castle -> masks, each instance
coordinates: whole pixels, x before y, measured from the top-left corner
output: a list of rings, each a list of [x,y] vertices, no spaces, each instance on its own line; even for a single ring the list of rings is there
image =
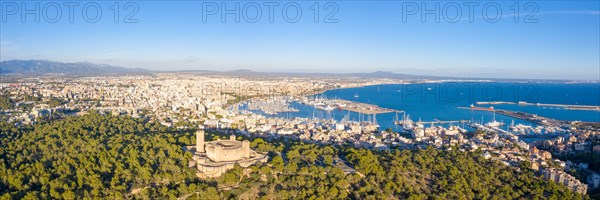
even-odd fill
[[[257,152],[251,149],[249,141],[246,140],[242,141],[237,141],[235,135],[230,136],[229,140],[218,140],[209,142],[205,142],[205,136],[204,131],[200,130],[196,132],[196,146],[187,146],[186,149],[194,154],[190,163],[190,167],[197,167],[198,171],[199,171],[198,176],[202,178],[207,177],[218,177],[225,173],[228,170],[233,168],[236,163],[242,167],[247,167],[258,162],[267,162],[269,156]]]

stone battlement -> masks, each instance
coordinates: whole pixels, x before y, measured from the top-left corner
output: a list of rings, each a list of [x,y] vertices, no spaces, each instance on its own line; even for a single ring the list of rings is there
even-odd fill
[[[200,177],[216,177],[220,176],[228,170],[233,168],[236,163],[243,167],[247,167],[258,162],[266,162],[268,159],[268,155],[262,154],[250,149],[249,141],[246,140],[242,141],[237,141],[234,135],[231,135],[229,140],[219,140],[208,142],[204,141],[204,131],[198,131],[196,138],[196,146],[186,146],[184,149],[193,153],[194,155],[192,159],[194,163],[190,163],[190,166],[196,166],[200,173],[199,174]]]

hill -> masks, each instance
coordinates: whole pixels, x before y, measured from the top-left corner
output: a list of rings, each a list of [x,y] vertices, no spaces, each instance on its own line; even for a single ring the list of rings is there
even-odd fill
[[[531,170],[513,168],[492,160],[484,159],[480,152],[462,152],[458,150],[440,150],[432,149],[379,151],[346,147],[324,146],[280,139],[266,140],[254,138],[249,146],[257,151],[270,153],[272,160],[244,169],[238,166],[216,179],[199,179],[195,174],[195,169],[187,166],[193,154],[183,151],[181,147],[194,144],[194,130],[177,130],[144,119],[91,113],[86,115],[42,122],[33,126],[19,127],[5,121],[0,121],[0,199],[580,199],[589,199],[571,191],[564,186],[536,177]],[[346,174],[339,163],[346,162],[360,173]],[[207,138],[228,138],[227,134],[220,132],[207,132]]]
[[[77,75],[96,75],[111,74],[142,73],[147,73],[147,70],[136,68],[134,69],[108,65],[104,64],[96,64],[87,62],[67,63],[58,62],[43,60],[12,60],[8,61],[4,61],[0,62],[0,74],[3,75],[11,74],[22,75],[35,75],[54,74]]]

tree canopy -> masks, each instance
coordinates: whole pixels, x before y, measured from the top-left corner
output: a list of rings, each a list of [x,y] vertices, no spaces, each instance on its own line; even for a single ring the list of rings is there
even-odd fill
[[[236,166],[219,178],[203,180],[196,177],[196,169],[188,167],[192,154],[183,150],[182,146],[194,144],[194,130],[174,130],[152,121],[124,116],[116,116],[93,113],[81,116],[74,116],[45,122],[31,126],[16,127],[12,124],[0,121],[0,199],[178,199],[394,199],[582,199],[580,195],[569,190],[563,186],[543,180],[528,170],[519,170],[484,158],[476,152],[447,151],[433,149],[380,151],[342,147],[325,146],[281,139],[252,139],[251,146],[256,150],[269,153],[270,161],[245,168]],[[228,135],[218,132],[207,132],[207,138],[220,138]]]

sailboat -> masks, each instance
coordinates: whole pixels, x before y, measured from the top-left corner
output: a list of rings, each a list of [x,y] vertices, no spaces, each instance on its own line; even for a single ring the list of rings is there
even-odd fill
[[[486,123],[487,126],[494,127],[498,127],[503,124],[503,123],[496,121],[495,114],[495,110],[493,113],[493,121],[491,122]]]
[[[405,130],[409,130],[413,128],[413,122],[410,118],[410,115],[405,115],[404,119],[402,121],[402,128]]]
[[[418,123],[417,121],[415,125],[419,128],[423,129],[424,128],[424,124],[422,122],[421,118],[419,117]]]
[[[398,116],[398,111],[394,114],[396,114],[396,116],[394,120],[394,124],[399,125],[404,125],[402,124],[406,123],[407,115],[406,117],[406,112],[402,111],[400,112],[403,112],[403,118],[401,121]]]

